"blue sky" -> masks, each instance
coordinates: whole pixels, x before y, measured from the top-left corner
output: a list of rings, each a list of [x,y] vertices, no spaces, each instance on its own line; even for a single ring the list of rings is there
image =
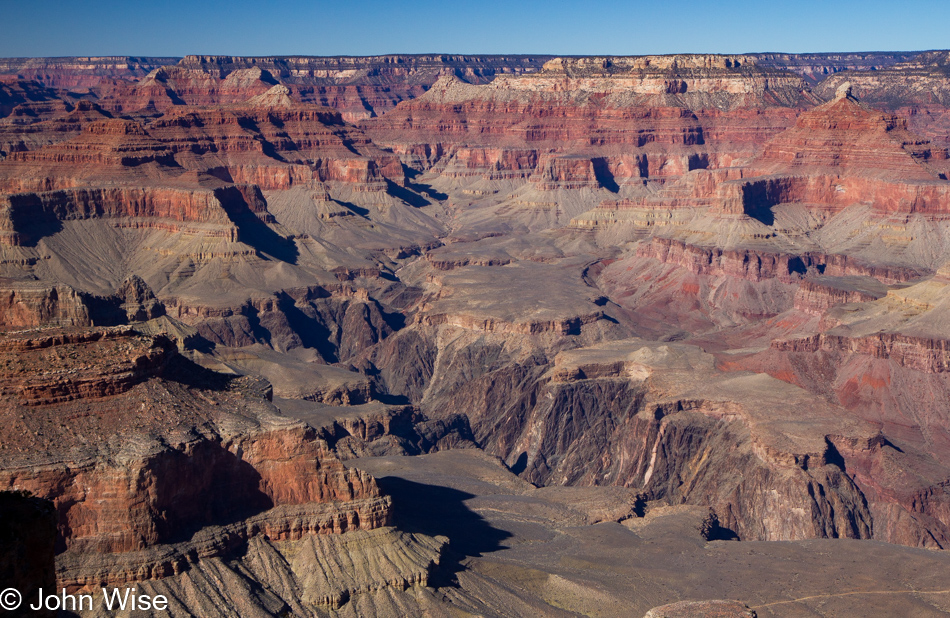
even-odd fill
[[[763,1],[729,0],[713,2],[699,0],[568,2],[559,0],[518,2],[449,0],[336,2],[291,0],[286,2],[173,0],[59,2],[47,0],[0,0],[0,56],[128,55],[177,56],[188,54],[272,55],[352,55],[398,53],[521,53],[638,55],[683,52],[731,53],[765,51],[808,52],[950,49],[950,0],[899,1]]]

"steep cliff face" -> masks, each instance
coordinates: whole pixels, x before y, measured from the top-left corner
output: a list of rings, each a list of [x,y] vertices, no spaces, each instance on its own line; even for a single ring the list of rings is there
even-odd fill
[[[812,204],[836,212],[849,205],[859,203],[873,204],[874,209],[882,213],[920,213],[938,216],[945,212],[948,203],[947,152],[908,132],[904,118],[878,112],[860,103],[854,98],[849,84],[843,84],[832,101],[800,114],[795,126],[772,139],[752,169],[764,178],[724,183],[719,189],[723,212],[766,218],[772,206],[785,203]]]
[[[866,302],[876,300],[886,295],[886,289],[878,280],[857,276],[833,277],[829,276],[815,278],[803,281],[796,294],[794,307],[798,310],[820,316],[833,307],[843,304]]]
[[[743,359],[730,359],[721,363],[725,367],[763,371],[840,402],[852,417],[869,420],[880,427],[880,436],[870,442],[830,437],[854,482],[860,487],[873,517],[874,538],[891,542],[924,547],[943,548],[948,546],[946,474],[943,435],[948,411],[942,402],[923,407],[914,402],[927,393],[944,393],[947,388],[943,365],[942,342],[924,341],[894,334],[881,334],[857,340],[826,335],[775,342],[769,350]]]
[[[924,274],[921,270],[897,265],[865,264],[847,255],[827,255],[807,253],[797,254],[776,254],[754,249],[742,249],[724,250],[717,247],[691,245],[679,240],[660,237],[653,237],[649,244],[640,245],[636,255],[681,266],[698,275],[728,276],[756,282],[776,278],[787,283],[797,281],[810,272],[814,274],[820,273],[830,276],[867,276],[885,283],[894,283],[912,280]],[[814,290],[812,283],[803,283],[803,293]],[[840,302],[856,302],[873,299],[868,297],[856,296],[854,301]]]
[[[177,574],[201,557],[229,555],[237,546],[258,535],[275,540],[300,539],[310,535],[374,529],[390,523],[389,503],[368,474],[345,469],[313,427],[281,416],[267,400],[264,385],[245,380],[234,381],[188,364],[165,337],[146,337],[129,328],[7,335],[2,414],[12,423],[3,438],[3,488],[27,491],[52,501],[57,513],[57,552],[63,555],[58,584],[71,587],[115,584]]]
[[[30,193],[19,193],[8,196],[0,204],[0,226],[4,243],[12,245],[34,244],[63,221],[106,217],[130,219],[127,225],[181,231],[193,230],[234,241],[238,240],[239,230],[231,219],[253,214],[254,206],[260,208],[261,202],[248,204],[242,192],[234,187],[206,191],[186,189],[125,187],[108,189],[102,188],[75,189]],[[249,189],[252,198],[257,191]],[[201,227],[188,224],[209,224]]]
[[[163,336],[150,341],[137,336],[134,330],[118,327],[112,329],[93,332],[32,337],[19,335],[5,335],[4,340],[6,353],[17,357],[12,371],[8,372],[1,391],[4,398],[14,400],[21,405],[42,405],[122,393],[139,383],[155,375],[164,368],[173,352],[173,343]],[[72,361],[73,356],[64,358],[58,350],[59,346],[82,349],[91,347],[108,356],[105,362],[81,365]],[[64,374],[68,377],[56,378]]]
[[[741,538],[770,540],[832,537],[869,538],[873,521],[860,490],[836,463],[834,451],[824,437],[829,434],[873,436],[870,427],[834,421],[842,411],[819,405],[804,424],[815,433],[796,434],[782,424],[782,400],[795,409],[809,395],[776,381],[766,384],[751,375],[741,379],[711,372],[711,358],[688,346],[654,346],[637,341],[612,343],[560,353],[546,362],[539,348],[527,357],[496,337],[468,337],[453,328],[442,327],[426,348],[416,336],[404,331],[393,339],[431,356],[431,375],[409,395],[422,393],[426,414],[437,417],[449,410],[466,410],[476,440],[484,449],[503,458],[513,470],[538,485],[618,485],[634,488],[666,503],[712,505]],[[391,389],[397,388],[396,366],[386,366],[384,357],[373,359]],[[474,358],[481,370],[462,380],[455,373],[470,370]]]
[[[927,373],[942,373],[950,370],[950,359],[947,340],[899,333],[877,333],[861,337],[850,337],[838,335],[824,334],[798,340],[773,341],[773,348],[777,350],[796,352],[816,352],[821,351],[863,355],[881,359],[891,360],[904,367]]]
[[[67,327],[102,326],[111,326],[156,318],[164,314],[164,305],[155,299],[153,292],[138,276],[132,276],[123,283],[114,295],[98,296],[80,292],[68,286],[45,286],[36,282],[17,280],[5,280],[2,289],[2,301],[0,305],[0,330],[15,330],[51,326]]]
[[[5,286],[0,307],[0,326],[6,329],[15,328],[29,328],[44,325],[73,326],[88,326],[92,324],[88,306],[83,301],[82,297],[76,290],[66,287],[30,285],[18,281],[16,285]]]
[[[516,154],[487,154],[488,165],[477,165],[472,157],[456,158],[475,149],[497,152],[499,143],[509,148],[582,153],[596,149],[600,154],[598,179],[606,186],[632,178],[680,174],[701,165],[748,156],[749,150],[789,125],[788,109],[808,100],[798,77],[755,69],[753,59],[681,56],[677,62],[665,57],[647,58],[555,59],[546,64],[539,73],[520,76],[500,76],[486,86],[469,85],[451,76],[440,79],[426,94],[382,117],[362,124],[374,140],[400,153],[409,165],[426,169],[444,155],[446,172],[461,167],[478,170],[488,178],[523,168]],[[629,147],[645,150],[629,157]],[[764,94],[771,87],[778,95]]]

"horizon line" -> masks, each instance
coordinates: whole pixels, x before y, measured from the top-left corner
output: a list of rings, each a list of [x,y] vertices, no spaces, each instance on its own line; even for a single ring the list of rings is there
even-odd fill
[[[683,56],[707,55],[712,56],[733,56],[786,55],[793,56],[847,54],[918,54],[936,52],[950,52],[950,48],[945,49],[829,51],[790,52],[786,51],[700,52],[649,53],[641,54],[567,54],[545,53],[477,53],[455,52],[402,53],[398,52],[356,55],[350,54],[321,55],[309,54],[259,54],[195,53],[182,55],[120,54],[99,54],[40,56],[0,56],[0,60],[18,60],[41,59],[51,60],[68,59],[173,59],[182,60],[189,57],[274,59],[293,58],[363,58],[404,57],[459,56],[490,57],[508,57],[595,58],[599,57],[624,58]]]

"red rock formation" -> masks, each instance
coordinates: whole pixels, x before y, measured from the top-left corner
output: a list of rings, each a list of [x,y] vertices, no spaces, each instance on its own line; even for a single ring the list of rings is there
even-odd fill
[[[381,117],[361,124],[374,140],[402,154],[409,164],[426,169],[444,152],[447,171],[477,168],[488,178],[498,178],[525,168],[523,162],[489,154],[481,165],[470,155],[471,149],[528,148],[588,157],[594,150],[608,180],[680,175],[691,169],[712,164],[728,166],[737,158],[747,158],[763,142],[792,123],[793,112],[774,105],[800,105],[803,97],[800,79],[783,73],[766,77],[768,70],[740,69],[753,59],[679,56],[676,62],[664,58],[551,60],[539,74],[500,78],[486,86],[471,86],[451,77],[444,78],[422,96]],[[781,92],[762,110],[763,92]],[[631,156],[629,148],[645,149]]]
[[[153,161],[170,163],[170,154],[159,142],[150,138],[143,125],[133,121],[116,119],[91,122],[84,125],[82,135],[54,146],[37,150],[11,153],[9,160],[13,161],[78,166],[86,164],[130,167]]]
[[[220,56],[187,56],[175,66],[163,66],[153,71],[138,83],[104,81],[97,90],[110,104],[127,111],[152,107],[163,111],[173,105],[198,105],[225,104],[244,100],[279,81],[288,86],[301,101],[336,107],[350,123],[384,113],[401,101],[419,96],[442,74],[454,74],[473,83],[488,81],[496,74],[529,72],[538,69],[546,58],[515,56],[393,56],[371,57],[324,57],[243,58]]]
[[[870,276],[884,283],[892,283],[910,280],[923,275],[921,271],[909,267],[867,264],[843,254],[828,255],[811,253],[793,254],[772,253],[753,249],[723,250],[714,246],[700,247],[676,239],[653,237],[648,244],[642,244],[637,250],[637,255],[656,259],[662,262],[678,264],[697,274],[718,276],[725,275],[755,281],[777,278],[785,282],[798,281],[809,270],[835,276]]]
[[[537,71],[548,57],[506,56],[418,56],[392,55],[372,57],[278,57],[257,58],[216,56],[188,56],[184,58],[125,58],[121,57],[6,59],[0,60],[0,76],[18,76],[54,88],[95,91],[107,109],[126,112],[155,110],[164,111],[172,105],[207,105],[239,102],[263,91],[278,81],[289,86],[301,101],[335,107],[351,122],[384,113],[401,101],[419,96],[441,75],[453,74],[472,83],[484,83],[496,75]]]
[[[17,400],[20,405],[46,405],[79,399],[103,397],[125,392],[137,384],[160,372],[174,353],[174,344],[166,338],[161,337],[148,341],[136,337],[136,331],[119,328],[114,330],[58,335],[43,335],[36,337],[9,335],[3,337],[3,344],[7,353],[16,355],[21,368],[34,367],[40,369],[34,372],[21,372],[5,376],[0,383],[0,398]],[[99,353],[106,355],[104,362],[83,367],[51,350],[60,346],[83,349],[93,348]]]
[[[331,109],[295,103],[284,86],[275,86],[248,101],[229,107],[176,109],[148,124],[122,119],[101,119],[105,113],[85,104],[79,112],[87,116],[72,118],[83,127],[80,134],[33,149],[17,150],[0,164],[0,207],[0,241],[10,245],[32,244],[64,220],[107,217],[121,220],[116,225],[206,234],[233,242],[244,240],[237,229],[251,217],[273,224],[260,190],[285,189],[293,185],[326,182],[346,183],[358,191],[387,191],[391,182],[402,186],[406,180],[398,157],[381,151]],[[65,130],[74,125],[58,124]]]
[[[295,538],[314,533],[338,533],[350,530],[375,528],[389,523],[388,503],[380,497],[373,478],[364,473],[347,471],[312,433],[302,429],[285,432],[271,432],[222,442],[204,439],[153,454],[126,467],[75,463],[23,470],[11,469],[4,472],[1,486],[25,489],[54,500],[59,512],[60,541],[66,549],[79,552],[111,553],[141,550],[160,544],[181,541],[201,527],[224,523],[282,505],[331,504],[339,509],[313,509],[307,524],[276,520],[267,523],[255,532],[278,539]]]
[[[35,115],[36,111],[62,109],[65,105],[55,91],[41,86],[33,81],[21,79],[0,79],[0,119],[10,115],[19,116]]]
[[[862,280],[855,277],[843,279],[839,278],[824,277],[816,279],[804,279],[795,295],[795,308],[801,311],[815,315],[822,315],[830,308],[839,304],[865,302],[876,300],[886,295],[886,288],[871,282]]]
[[[84,126],[90,123],[107,119],[111,116],[94,103],[87,101],[79,101],[73,106],[63,101],[55,101],[18,105],[7,118],[0,119],[0,152],[9,153],[31,150],[73,138],[80,134]]]
[[[289,98],[287,88],[275,85],[273,94],[230,108],[218,108],[174,110],[149,125],[149,132],[163,142],[176,154],[176,160],[186,168],[208,170],[225,170],[235,182],[256,182],[264,189],[285,189],[293,184],[315,180],[369,184],[382,182],[387,178],[403,185],[404,177],[398,158],[378,149],[360,132],[345,124],[339,114],[331,109],[295,103]]]
[[[950,148],[950,109],[939,105],[917,105],[901,107],[895,113],[907,118],[908,130],[915,134],[931,141],[936,147],[945,148]]]
[[[766,372],[782,380],[798,384],[824,397],[837,399],[853,418],[871,421],[880,428],[880,435],[869,441],[859,441],[831,435],[829,441],[866,498],[874,521],[874,539],[922,547],[943,548],[950,546],[950,498],[946,490],[946,409],[943,393],[947,392],[948,341],[897,333],[884,333],[855,337],[823,333],[816,335],[775,340],[767,351],[740,358],[722,359],[720,366],[729,369],[749,369]]]
[[[32,328],[49,325],[64,326],[88,326],[92,324],[89,310],[80,293],[67,286],[47,286],[35,283],[25,282],[3,281],[0,290],[0,329]]]
[[[785,171],[794,167],[839,168],[846,170],[861,170],[862,174],[911,180],[930,180],[934,175],[918,163],[931,159],[944,160],[948,157],[946,151],[933,149],[924,141],[908,132],[906,120],[901,117],[876,111],[858,102],[847,90],[832,101],[801,114],[794,127],[776,137],[766,147],[758,167],[763,168],[774,166]]]
[[[152,291],[138,276],[131,276],[113,295],[105,297],[80,292],[66,285],[48,286],[34,281],[14,280],[0,280],[0,331],[18,330],[50,326],[69,327],[108,326],[152,319],[164,314],[164,306],[156,300]]]
[[[180,372],[168,364],[182,362],[168,338],[148,338],[127,327],[119,329],[27,332],[5,336],[0,416],[14,424],[4,431],[0,488],[26,490],[53,501],[58,512],[59,550],[88,555],[117,553],[155,549],[148,577],[171,575],[183,565],[162,559],[162,544],[186,542],[202,528],[245,522],[222,535],[213,533],[211,546],[226,554],[242,539],[261,534],[274,539],[294,539],[309,534],[376,528],[389,523],[389,506],[368,474],[345,469],[312,427],[278,418],[252,388],[215,386],[211,375],[207,388],[175,386]],[[60,585],[85,585],[133,580],[143,574],[106,570],[86,573]],[[23,432],[16,421],[28,408],[38,431]],[[94,454],[104,448],[125,448],[117,459]],[[108,445],[112,435],[135,436],[132,443]],[[186,419],[202,427],[201,431],[188,430],[181,422]],[[198,547],[193,550],[206,557],[211,549]]]
[[[752,167],[759,178],[724,183],[718,190],[721,212],[762,217],[772,206],[784,203],[800,203],[835,212],[853,204],[868,203],[881,213],[916,213],[939,215],[950,212],[950,183],[946,182],[949,162],[946,149],[935,148],[907,131],[907,123],[903,118],[879,112],[859,103],[852,95],[849,84],[844,84],[834,100],[801,114],[794,127],[773,138],[766,146],[763,155]]]
[[[236,70],[225,79],[219,79],[204,71],[176,66],[165,66],[152,71],[140,81],[132,83],[121,81],[112,82],[99,88],[103,106],[111,112],[127,113],[146,108],[164,112],[177,105],[224,105],[242,102],[266,91],[276,83],[272,76],[258,68]]]
[[[18,193],[0,199],[0,242],[12,245],[31,243],[47,232],[45,226],[55,225],[58,221],[102,217],[135,218],[141,220],[123,224],[138,227],[153,227],[175,231],[189,231],[189,223],[213,224],[212,228],[202,228],[200,233],[224,238],[234,241],[238,239],[238,231],[230,215],[239,217],[244,213],[252,213],[261,207],[259,202],[253,206],[248,204],[240,190],[234,186],[213,190],[187,190],[168,188],[142,188],[138,187],[74,189],[36,193]]]
[[[946,153],[907,131],[927,124],[929,137],[940,135],[942,114],[936,105],[911,122],[863,106],[846,95],[803,113],[818,101],[801,77],[748,55],[559,59],[530,74],[541,63],[433,57],[358,59],[188,57],[177,66],[82,69],[77,84],[99,71],[93,93],[72,96],[9,80],[0,130],[0,269],[0,329],[86,327],[156,318],[164,309],[140,279],[116,283],[136,272],[158,289],[170,317],[135,328],[173,330],[196,345],[187,354],[230,370],[272,376],[276,395],[319,401],[307,413],[328,423],[316,429],[274,413],[263,388],[186,365],[167,338],[138,335],[128,329],[0,335],[0,486],[29,488],[57,502],[64,581],[74,587],[170,576],[208,557],[226,558],[254,536],[281,539],[377,527],[389,521],[389,505],[368,476],[343,469],[333,451],[352,456],[481,443],[539,483],[634,486],[660,501],[717,507],[723,522],[746,539],[875,538],[926,546],[950,547],[950,509],[941,482],[945,417],[917,418],[908,400],[939,410],[950,356],[941,337],[899,332],[815,333],[837,319],[833,306],[877,299],[888,285],[923,275],[942,259],[942,225],[934,215],[947,214]],[[558,365],[557,353],[633,334],[664,339],[651,352],[674,359],[655,370],[608,358],[574,366]],[[321,404],[359,404],[381,396],[404,397],[448,428],[462,409],[474,430],[468,441],[415,429],[416,413],[336,412]],[[923,225],[934,246],[879,249],[860,216],[899,214],[893,227]],[[680,338],[719,352],[719,369],[767,372],[801,389],[749,374],[705,382],[714,360],[680,355]],[[876,61],[869,57],[807,60],[799,73]],[[798,440],[829,400],[831,430]],[[882,425],[906,456],[864,430]],[[773,390],[801,397],[795,405],[767,397]],[[712,397],[711,389],[747,383],[749,387]],[[915,460],[920,445],[938,445]]]
[[[448,77],[424,96],[395,110],[384,117],[362,125],[377,143],[388,145],[403,152],[445,150],[447,143],[458,144],[463,162],[474,161],[465,148],[488,147],[490,152],[498,152],[498,143],[508,143],[515,147],[537,149],[554,147],[561,150],[623,146],[643,147],[649,144],[690,146],[703,143],[703,131],[694,114],[687,110],[676,108],[620,108],[597,105],[578,105],[572,101],[546,100],[544,91],[535,94],[527,101],[494,100],[497,89],[456,86]],[[513,159],[491,155],[484,168],[500,170],[520,169],[517,153]],[[455,88],[472,97],[457,101],[452,93]],[[442,98],[435,95],[440,92],[447,92]]]
[[[180,58],[168,57],[112,57],[37,58],[7,58],[0,60],[0,75],[14,75],[41,83],[50,88],[83,90],[97,85],[105,79],[134,79],[142,77],[156,68],[176,62]]]
[[[829,351],[870,356],[874,358],[890,360],[901,366],[927,373],[942,373],[950,371],[950,340],[896,333],[880,333],[859,337],[852,337],[824,333],[805,338],[786,340],[777,340],[772,343],[772,349],[793,352],[808,352]]]

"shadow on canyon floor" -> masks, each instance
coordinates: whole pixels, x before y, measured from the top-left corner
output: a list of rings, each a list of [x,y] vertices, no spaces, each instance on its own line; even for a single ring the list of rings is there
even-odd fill
[[[290,264],[298,264],[299,251],[294,241],[280,235],[263,222],[253,215],[231,217],[238,229],[238,237],[240,241],[252,247],[259,253]]]
[[[445,487],[418,483],[395,477],[383,477],[377,479],[380,488],[392,497],[393,501],[395,523],[401,530],[433,536],[444,536],[450,539],[439,569],[430,573],[429,584],[437,587],[457,585],[454,575],[465,568],[462,563],[466,557],[477,556],[504,548],[502,541],[512,536],[509,532],[493,528],[479,515],[465,506],[464,501],[476,497],[472,494]]]
[[[216,391],[224,391],[228,389],[233,381],[240,376],[217,372],[201,366],[189,359],[176,354],[168,363],[162,372],[161,377],[167,380],[181,384],[188,387]],[[209,350],[211,346],[201,346],[205,350]]]

